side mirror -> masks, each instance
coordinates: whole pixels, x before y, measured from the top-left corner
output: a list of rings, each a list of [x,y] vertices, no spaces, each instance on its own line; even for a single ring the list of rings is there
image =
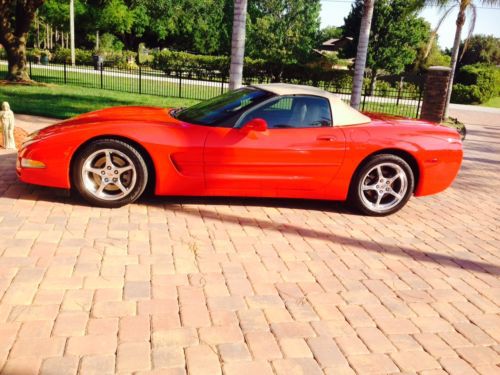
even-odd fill
[[[250,130],[261,132],[263,132],[267,130],[268,126],[267,122],[263,119],[261,118],[256,118],[251,120],[243,125],[242,129],[249,131]]]

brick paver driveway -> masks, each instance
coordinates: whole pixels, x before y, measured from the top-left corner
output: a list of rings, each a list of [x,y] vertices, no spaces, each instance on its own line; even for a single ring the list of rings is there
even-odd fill
[[[178,374],[265,374],[424,373],[499,373],[500,333],[500,265],[499,260],[500,126],[471,125],[469,131],[463,168],[454,186],[441,195],[412,200],[407,208],[392,217],[372,218],[352,215],[340,203],[221,199],[150,199],[122,209],[110,210],[86,207],[77,199],[60,197],[55,191],[19,184],[14,173],[14,154],[0,151],[0,372],[7,374],[139,373]]]

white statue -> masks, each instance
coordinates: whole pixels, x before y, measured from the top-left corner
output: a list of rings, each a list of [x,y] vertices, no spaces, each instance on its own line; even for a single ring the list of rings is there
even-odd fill
[[[2,126],[3,142],[4,148],[16,150],[16,147],[14,135],[14,129],[15,123],[14,114],[10,108],[9,102],[3,102],[1,107],[0,116],[0,122]]]

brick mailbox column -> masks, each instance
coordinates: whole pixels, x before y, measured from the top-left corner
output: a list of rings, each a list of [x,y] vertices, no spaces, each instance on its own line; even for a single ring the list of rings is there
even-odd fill
[[[445,106],[447,98],[447,89],[450,77],[451,71],[449,67],[434,66],[429,68],[424,88],[422,108],[420,118],[424,120],[435,122],[439,122],[443,119],[444,115]]]

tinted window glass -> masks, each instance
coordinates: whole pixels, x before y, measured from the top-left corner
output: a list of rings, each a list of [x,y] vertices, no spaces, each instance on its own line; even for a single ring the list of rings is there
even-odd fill
[[[260,102],[273,96],[271,93],[253,88],[242,88],[202,102],[181,111],[176,116],[179,120],[191,123],[203,125],[222,126],[232,125],[231,119],[239,116],[243,111]]]
[[[288,97],[281,97],[270,101],[247,113],[239,122],[240,127],[252,119],[259,118],[266,120],[269,128],[297,128],[320,127],[332,126],[332,121],[329,101],[324,98],[308,96],[290,96]]]

